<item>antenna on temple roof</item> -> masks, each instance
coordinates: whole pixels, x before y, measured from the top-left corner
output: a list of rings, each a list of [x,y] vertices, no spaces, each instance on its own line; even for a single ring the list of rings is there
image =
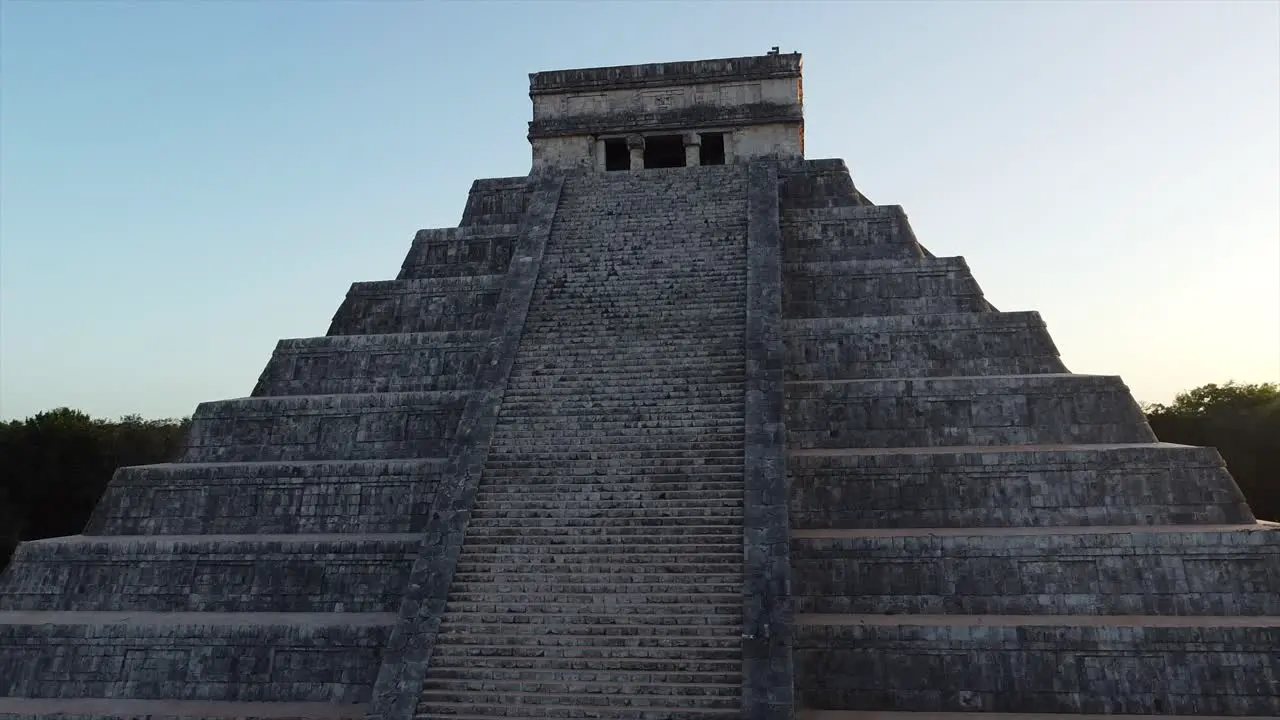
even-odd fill
[[[779,46],[773,46],[767,54],[768,55],[779,55],[780,51]]]

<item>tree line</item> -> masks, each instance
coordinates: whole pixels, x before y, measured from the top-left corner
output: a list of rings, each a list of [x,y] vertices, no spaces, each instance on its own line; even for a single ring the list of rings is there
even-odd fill
[[[0,422],[0,569],[20,541],[80,533],[117,467],[173,461],[181,453],[191,419],[146,420],[133,414],[114,421],[96,419],[76,410],[62,407],[21,420]],[[1258,384],[1208,384],[1180,394],[1169,405],[1153,404],[1143,408],[1156,435],[1164,442],[1217,447],[1258,518],[1280,521],[1280,386],[1274,383]]]

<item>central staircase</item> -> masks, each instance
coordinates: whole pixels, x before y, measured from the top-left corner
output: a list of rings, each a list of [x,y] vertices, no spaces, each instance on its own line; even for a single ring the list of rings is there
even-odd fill
[[[739,715],[741,692],[746,235],[745,169],[724,166],[570,176],[566,181],[418,706],[419,718],[562,717],[623,718],[725,718]]]

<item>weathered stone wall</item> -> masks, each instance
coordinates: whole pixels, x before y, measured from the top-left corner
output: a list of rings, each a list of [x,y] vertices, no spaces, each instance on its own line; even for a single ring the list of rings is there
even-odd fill
[[[794,451],[789,455],[792,525],[797,529],[870,528],[1128,526],[1248,523],[1254,519],[1216,450],[1154,443],[1093,448],[987,449],[967,450],[951,448],[905,453],[841,453]]]
[[[979,376],[1066,373],[1066,369],[1038,312],[1012,312],[874,317],[821,318],[785,321],[788,381],[910,378],[944,376]]]
[[[252,535],[244,537],[145,537],[56,538],[23,543],[15,557],[14,570],[7,575],[0,610],[139,611],[182,612],[333,612],[392,612],[397,607],[406,582],[411,555],[416,551],[418,535],[273,537]],[[103,586],[114,588],[112,592],[102,593]]]
[[[444,391],[250,398],[202,403],[193,415],[183,462],[226,462],[411,458],[444,456],[448,452],[467,392]]]
[[[85,529],[85,535],[203,535],[315,533],[404,533],[416,530],[429,509],[441,469],[442,459],[301,462],[293,463],[171,464],[119,468]]]
[[[449,331],[436,333],[332,336],[279,341],[252,394],[256,397],[267,396],[463,390],[469,387],[477,369],[477,356],[489,336],[487,331]]]
[[[784,266],[784,311],[789,318],[853,317],[984,312],[992,310],[963,258],[925,258],[916,261],[884,260],[798,263],[789,263]]]
[[[386,642],[391,616],[382,614],[267,615],[249,626],[241,614],[169,613],[162,622],[139,623],[136,613],[85,614],[71,612],[52,621],[49,613],[10,612],[0,615],[0,697],[165,699],[180,696],[200,700],[365,702],[377,667],[379,650]]]
[[[492,325],[494,309],[498,302],[504,275],[499,275],[470,276],[354,283],[334,317],[327,335],[344,335],[436,332],[489,329]]]
[[[420,230],[415,237],[397,279],[401,280],[456,276],[505,275],[509,265],[513,246],[519,234],[519,224],[488,224],[471,227]]]
[[[489,225],[517,225],[522,221],[528,201],[528,178],[524,176],[505,178],[479,179],[473,182],[464,211],[460,226],[467,227]]]
[[[882,621],[853,625],[803,625],[798,629],[796,658],[799,707],[928,712],[985,712],[1280,716],[1280,669],[1274,648],[1280,647],[1280,627],[1237,627],[1205,619],[1194,625],[1148,617],[1126,625],[1068,625],[1051,622],[1007,622],[996,625],[990,617],[958,617],[955,623],[912,622],[908,616],[879,616]]]

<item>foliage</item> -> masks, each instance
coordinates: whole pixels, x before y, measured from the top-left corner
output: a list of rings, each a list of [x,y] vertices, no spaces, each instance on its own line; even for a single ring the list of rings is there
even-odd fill
[[[1280,520],[1280,386],[1275,383],[1243,384],[1231,382],[1224,385],[1210,384],[1179,394],[1171,405],[1153,404],[1144,408],[1153,431],[1164,442],[1217,447],[1258,519]]]
[[[190,420],[145,420],[135,414],[113,421],[94,419],[81,412],[62,407],[21,420],[0,422],[0,567],[4,566],[19,541],[79,533],[117,467],[155,463],[174,459],[182,449]]]

